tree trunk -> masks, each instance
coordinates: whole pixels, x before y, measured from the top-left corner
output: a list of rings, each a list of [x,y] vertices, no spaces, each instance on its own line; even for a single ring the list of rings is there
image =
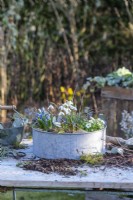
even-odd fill
[[[0,27],[0,80],[1,80],[0,84],[1,82],[0,87],[0,104],[2,105],[6,105],[6,104],[7,98],[6,100],[7,92],[7,74],[6,59],[6,54],[4,42],[4,33],[2,27]],[[3,122],[4,121],[6,117],[6,110],[2,110],[1,112],[1,116]]]
[[[73,50],[74,64],[73,71],[73,75],[75,75],[75,77],[79,76],[80,72],[79,74],[79,52],[78,45],[77,30],[75,16],[75,10],[72,5],[71,8],[69,12],[69,16],[70,28],[71,34],[72,44]]]

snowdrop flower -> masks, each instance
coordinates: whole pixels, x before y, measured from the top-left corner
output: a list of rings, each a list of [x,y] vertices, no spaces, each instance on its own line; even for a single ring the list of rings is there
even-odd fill
[[[55,109],[53,105],[49,105],[48,110],[54,110]]]
[[[59,107],[60,110],[66,112],[64,113],[68,115],[72,112],[71,111],[70,109],[65,107],[63,105]]]
[[[58,115],[61,116],[65,115],[64,112],[60,111]]]
[[[53,124],[54,124],[55,121],[56,123],[56,117],[54,116],[52,120]]]
[[[69,107],[73,106],[73,102],[71,101],[67,101],[61,106],[71,108]]]
[[[77,108],[75,106],[71,105],[68,107],[72,110],[78,111],[77,110]]]
[[[58,108],[63,111],[65,107],[63,105]]]
[[[69,107],[67,103],[65,103],[61,105],[64,107]]]
[[[66,101],[66,104],[69,106],[73,105],[73,102],[71,101]]]
[[[70,115],[71,114],[71,110],[68,108],[64,108],[64,113],[65,111],[66,115]]]
[[[61,127],[61,123],[59,122],[54,122],[53,124],[56,126],[60,128]]]
[[[98,118],[98,121],[103,122],[101,123],[105,124],[105,121],[100,118]]]
[[[41,113],[41,109],[38,109],[38,112]]]
[[[89,123],[93,123],[95,120],[93,117],[90,117]]]
[[[95,121],[95,118],[91,117],[90,116],[90,120]]]
[[[59,109],[63,111],[67,114],[70,114],[71,110],[77,111],[77,108],[74,106],[72,101],[67,101],[67,102],[60,106]]]
[[[86,125],[86,128],[90,128],[91,126],[90,122],[89,124],[88,122]]]

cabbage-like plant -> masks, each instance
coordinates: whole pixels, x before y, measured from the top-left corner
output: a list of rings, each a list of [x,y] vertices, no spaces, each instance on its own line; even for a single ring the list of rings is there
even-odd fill
[[[129,88],[133,86],[133,73],[124,67],[122,67],[115,71],[106,75],[106,77],[99,76],[93,77],[95,78],[89,77],[86,79],[86,83],[83,85],[83,89],[87,90],[88,89],[91,91],[89,92],[93,92],[100,88],[103,88],[105,86],[114,86],[118,87]]]

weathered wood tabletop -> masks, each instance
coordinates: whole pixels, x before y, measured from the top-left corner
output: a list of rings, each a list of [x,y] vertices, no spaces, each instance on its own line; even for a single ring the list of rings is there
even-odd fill
[[[48,174],[46,174],[39,172],[27,170],[23,170],[22,168],[16,166],[19,162],[25,159],[30,159],[34,156],[32,152],[32,140],[23,140],[23,143],[28,144],[27,148],[22,151],[27,153],[26,154],[26,158],[20,159],[22,160],[17,160],[13,158],[6,158],[0,161],[0,186],[26,188],[47,188],[54,189],[52,188],[69,189],[76,189],[74,190],[81,189],[86,190],[99,188],[106,189],[133,189],[133,168],[127,168],[123,169],[117,168],[105,168],[103,171],[103,167],[93,168],[85,166],[80,169],[82,172],[74,176],[70,176],[68,177],[54,173]],[[84,177],[83,174],[84,171],[85,173]]]

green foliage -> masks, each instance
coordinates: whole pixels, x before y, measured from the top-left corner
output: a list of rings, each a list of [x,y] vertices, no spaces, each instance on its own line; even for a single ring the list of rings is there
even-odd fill
[[[102,164],[103,160],[103,155],[102,154],[98,154],[92,155],[93,154],[90,154],[86,155],[82,155],[80,158],[81,160],[88,164],[95,165],[97,165]]]
[[[13,144],[13,149],[18,149],[16,150],[21,149],[26,149],[27,147],[27,145],[25,144],[15,143],[17,144]]]
[[[127,60],[128,67],[133,58],[132,54],[133,48],[133,25],[132,21],[133,9],[133,4],[130,0],[127,6],[125,3],[127,1],[116,0],[98,0],[82,1],[74,0],[70,1],[64,0],[41,1],[13,0],[2,0],[0,3],[1,12],[0,13],[0,18],[2,27],[5,33],[5,39],[4,43],[6,48],[6,56],[8,68],[7,72],[8,78],[8,101],[18,102],[33,101],[42,101],[46,100],[48,95],[50,101],[56,102],[55,100],[59,101],[61,95],[59,91],[60,86],[71,87],[74,89],[77,82],[82,85],[84,78],[90,75],[102,75],[116,67],[115,62],[119,67]],[[98,88],[104,85],[104,79],[97,77],[95,82]],[[132,84],[132,80],[129,76],[124,83],[124,88]],[[108,84],[113,84],[111,79]]]
[[[125,88],[132,88],[133,84],[133,73],[124,67],[123,68],[119,68],[119,69],[111,73],[107,74],[107,76],[106,77],[98,76],[97,76],[93,78],[91,77],[87,78],[87,80],[85,84],[84,83],[83,87],[86,91],[89,87],[89,89],[92,93],[93,92],[96,90],[105,86],[114,86],[118,87],[117,86]]]
[[[86,121],[85,122],[83,125],[83,129],[89,132],[91,132],[104,129],[105,125],[103,120],[99,118],[95,118],[91,117],[90,120]]]
[[[94,80],[97,84],[98,89],[99,88],[104,87],[106,82],[105,78],[99,76],[95,76],[97,77],[94,77]]]
[[[50,119],[51,120],[46,120],[44,116],[43,119],[38,119],[37,123],[38,121],[38,125],[40,129],[48,131],[48,130],[52,129],[52,120]]]
[[[85,196],[85,194],[81,193],[77,193],[77,194],[72,192],[66,193],[68,192],[52,192],[54,191],[47,192],[43,191],[45,192],[37,191],[39,192],[35,191],[16,191],[16,196],[17,200],[78,200],[76,199],[80,200],[84,200]],[[0,191],[0,199],[3,200],[11,200],[12,198],[12,191],[8,191],[8,192],[1,193]]]
[[[105,126],[105,122],[102,120],[103,119],[90,117],[90,120],[84,113],[78,112],[72,101],[66,101],[65,103],[59,106],[57,106],[54,104],[49,106],[47,110],[45,108],[39,109],[37,113],[36,114],[36,118],[35,127],[39,128],[46,131],[52,131],[60,133],[68,133],[81,132],[85,131],[87,132],[91,132],[103,129]],[[89,117],[89,113],[86,113],[88,115]]]
[[[7,156],[8,152],[9,152],[9,148],[5,146],[2,146],[0,143],[0,159],[1,159]]]
[[[133,73],[132,73],[127,69],[124,67],[123,68],[119,68],[118,70],[111,73],[107,75],[106,80],[106,85],[113,86],[128,87],[132,87],[133,85]]]

